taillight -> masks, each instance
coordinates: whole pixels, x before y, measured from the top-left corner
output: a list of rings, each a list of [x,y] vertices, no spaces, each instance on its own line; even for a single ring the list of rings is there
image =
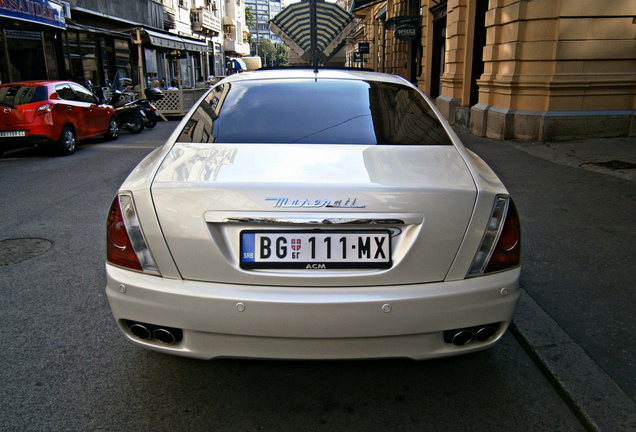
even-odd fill
[[[109,212],[107,222],[107,261],[112,264],[126,268],[155,274],[159,273],[145,240],[138,221],[132,195],[128,193],[121,193],[113,199]]]
[[[45,104],[38,107],[35,112],[35,115],[43,115],[49,113],[50,113],[55,109],[55,105],[53,104]]]
[[[476,275],[509,269],[520,265],[521,231],[519,217],[513,201],[508,196],[497,196],[491,215],[488,226],[479,250],[474,259],[468,275]]]

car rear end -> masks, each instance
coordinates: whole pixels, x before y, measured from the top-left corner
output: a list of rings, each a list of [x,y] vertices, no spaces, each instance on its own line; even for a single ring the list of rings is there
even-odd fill
[[[52,113],[55,108],[54,102],[49,100],[49,93],[52,92],[46,82],[38,81],[0,84],[0,147],[4,149],[14,147],[34,145],[58,141],[61,131],[60,126],[56,124]]]
[[[508,327],[518,298],[519,262],[518,218],[506,191],[489,168],[463,148],[420,93],[397,78],[374,74],[325,73],[314,76],[306,72],[270,87],[269,75],[237,77],[215,87],[181,125],[167,145],[151,154],[130,176],[113,202],[108,221],[107,291],[112,311],[123,332],[133,341],[151,349],[200,358],[229,357],[290,358],[363,358],[404,357],[419,359],[458,354],[487,348],[498,340]],[[274,116],[252,111],[284,89],[288,95]],[[348,96],[309,110],[306,101],[319,102],[330,93]]]

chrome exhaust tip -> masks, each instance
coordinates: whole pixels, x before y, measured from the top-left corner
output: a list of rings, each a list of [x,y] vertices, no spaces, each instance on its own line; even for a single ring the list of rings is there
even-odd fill
[[[146,340],[150,338],[151,336],[151,332],[143,325],[139,323],[135,323],[131,325],[130,324],[129,328],[132,334],[141,339]]]
[[[153,337],[162,343],[167,344],[171,344],[175,343],[176,339],[176,338],[172,333],[170,330],[163,328],[158,328],[153,331]]]
[[[465,330],[459,330],[452,338],[452,343],[455,345],[460,346],[465,345],[469,343],[473,340],[475,334],[471,331]]]
[[[122,324],[127,328],[130,333],[137,338],[145,341],[166,344],[175,344],[181,342],[183,338],[183,331],[182,329],[144,323],[128,320],[122,320]]]
[[[485,342],[493,338],[499,330],[502,324],[501,322],[497,323],[486,324],[470,327],[447,330],[443,332],[443,338],[445,343],[452,344],[459,346],[463,346],[473,342]]]
[[[495,327],[490,326],[486,326],[479,329],[476,334],[475,337],[476,340],[483,342],[488,340],[494,336],[497,330]]]

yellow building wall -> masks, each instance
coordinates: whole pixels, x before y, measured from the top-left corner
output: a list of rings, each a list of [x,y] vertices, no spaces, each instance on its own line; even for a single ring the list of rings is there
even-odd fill
[[[577,136],[610,135],[634,135],[634,113],[621,114],[616,111],[636,110],[636,26],[633,18],[636,14],[636,2],[625,0],[600,1],[596,0],[491,0],[486,17],[487,44],[484,50],[485,70],[479,82],[480,90],[478,112],[496,108],[492,113],[479,113],[471,120],[473,133],[499,138],[566,139]],[[558,127],[565,131],[559,136]]]
[[[574,137],[636,135],[636,0],[489,0],[485,17],[486,45],[479,54],[484,61],[484,72],[476,82],[479,87],[478,103],[471,108],[470,96],[476,9],[475,0],[448,0],[446,4],[446,31],[444,72],[441,78],[440,96],[436,100],[437,107],[452,122],[464,123],[475,134],[501,139],[513,138],[532,139],[569,139]],[[387,0],[366,8],[356,15],[363,18],[365,28],[359,37],[371,42],[371,51],[364,66],[410,78],[413,72],[410,56],[414,54],[408,42],[396,40],[391,29],[384,28],[383,23],[377,19],[378,11],[386,7],[386,19],[409,14],[406,0]],[[433,73],[433,18],[429,9],[438,4],[440,0],[420,0],[422,52],[417,65],[416,85],[426,93],[430,92]]]

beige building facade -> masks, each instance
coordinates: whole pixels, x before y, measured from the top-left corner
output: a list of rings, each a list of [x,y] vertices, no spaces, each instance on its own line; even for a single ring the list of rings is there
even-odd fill
[[[363,67],[404,76],[435,100],[437,107],[451,123],[468,127],[473,134],[499,139],[515,139],[553,141],[593,137],[636,136],[636,2],[632,0],[356,0],[348,7],[360,21],[359,29],[349,38],[346,48],[348,66]]]

